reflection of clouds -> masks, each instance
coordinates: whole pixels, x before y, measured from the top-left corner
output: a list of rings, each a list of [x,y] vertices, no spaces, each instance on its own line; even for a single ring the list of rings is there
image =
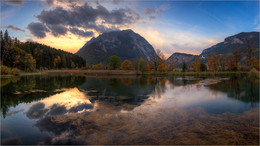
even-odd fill
[[[82,92],[81,92],[76,88],[71,88],[73,89],[69,89],[64,92],[51,96],[48,98],[43,99],[41,102],[42,102],[47,106],[45,107],[50,107],[54,105],[55,104],[62,106],[63,106],[68,110],[74,107],[83,105],[84,104],[92,104],[88,98],[86,98],[86,94]]]
[[[44,103],[40,103],[42,102],[38,103],[37,103],[33,105],[32,106],[27,112],[26,114],[29,119],[38,119],[42,117],[47,111],[48,110],[43,108],[45,107]]]
[[[20,112],[23,112],[24,110],[25,109],[21,109],[19,110],[13,110],[7,113],[7,116],[11,116]]]
[[[89,109],[93,109],[94,108],[92,104],[82,104],[71,108],[70,110],[69,108],[69,112],[78,113],[80,113],[88,110]]]
[[[65,106],[64,105],[54,104],[50,109],[48,113],[50,115],[62,115],[66,113],[67,111]]]

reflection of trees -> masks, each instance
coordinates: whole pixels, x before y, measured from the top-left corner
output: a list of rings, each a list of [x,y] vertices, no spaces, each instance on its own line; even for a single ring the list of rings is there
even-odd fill
[[[76,87],[84,82],[85,78],[84,77],[74,76],[62,76],[64,77],[58,76],[24,76],[17,80],[12,80],[6,85],[2,87],[1,88],[1,110],[3,114],[4,118],[8,111],[9,107],[18,105],[20,103],[30,103],[52,95],[56,94],[55,89],[68,88]],[[41,90],[41,92],[33,92],[31,91],[36,90]]]
[[[243,101],[244,102],[249,102],[253,104],[255,102],[259,102],[259,84],[258,84],[255,82],[253,82],[247,78],[245,78],[239,77],[241,78],[235,77],[233,77],[228,80],[223,81],[216,84],[209,85],[209,87],[211,90],[220,91],[227,93],[228,97]]]
[[[143,101],[149,97],[149,95],[153,90],[155,85],[153,84],[147,84],[147,79],[144,77],[125,77],[121,78],[109,78],[111,79],[105,78],[100,79],[94,78],[89,78],[84,84],[79,87],[80,90],[85,91],[87,95],[91,97],[91,100],[97,100],[100,102],[106,102],[111,104],[120,105],[124,104],[133,105],[135,105],[130,107],[135,107],[136,105],[140,105]],[[124,106],[121,107],[124,108]]]

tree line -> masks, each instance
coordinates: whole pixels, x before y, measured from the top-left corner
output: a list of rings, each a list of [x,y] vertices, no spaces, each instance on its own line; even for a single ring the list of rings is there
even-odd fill
[[[20,41],[16,38],[11,38],[9,35],[7,29],[3,34],[2,29],[0,33],[1,40],[0,38],[1,44],[1,65],[3,65],[12,68],[16,68],[25,71],[30,71],[50,69],[60,69],[64,68],[68,69],[72,69],[85,67],[86,63],[86,61],[82,58],[78,56],[68,52],[50,47],[36,42],[22,42]]]

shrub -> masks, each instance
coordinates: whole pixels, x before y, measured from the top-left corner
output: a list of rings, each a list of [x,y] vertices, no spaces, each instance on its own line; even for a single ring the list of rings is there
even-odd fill
[[[8,75],[12,73],[10,69],[11,68],[6,67],[8,66],[1,65],[1,75]]]
[[[20,75],[21,71],[19,69],[15,68],[14,67],[11,71],[13,75],[16,75],[14,76]]]

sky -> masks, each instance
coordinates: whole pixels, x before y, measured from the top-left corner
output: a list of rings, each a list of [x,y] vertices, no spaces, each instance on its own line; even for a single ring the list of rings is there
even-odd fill
[[[34,41],[70,52],[75,53],[88,41],[92,38],[109,31],[130,29],[144,37],[155,49],[159,49],[168,57],[175,52],[179,52],[193,54],[199,54],[205,49],[213,45],[223,41],[226,37],[243,32],[260,31],[259,14],[259,1],[255,0],[233,1],[235,0],[228,1],[220,0],[216,1],[202,0],[204,1],[184,0],[181,1],[173,0],[87,0],[1,0],[1,30],[7,29],[10,35],[17,38],[22,41]]]

